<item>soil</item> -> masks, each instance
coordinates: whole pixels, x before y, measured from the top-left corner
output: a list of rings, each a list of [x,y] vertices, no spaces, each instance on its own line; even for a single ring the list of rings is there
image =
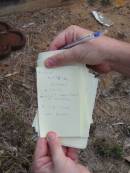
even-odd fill
[[[19,51],[14,52],[7,58],[0,61],[0,173],[25,173],[30,172],[30,167],[35,146],[36,139],[36,135],[31,125],[34,118],[37,107],[37,99],[35,71],[35,66],[38,53],[47,50],[51,41],[60,31],[73,24],[92,30],[102,30],[105,28],[95,20],[91,14],[91,11],[95,9],[103,13],[111,19],[114,23],[112,27],[108,28],[108,35],[117,39],[128,42],[130,43],[130,5],[129,0],[126,0],[126,6],[117,9],[114,5],[102,6],[99,2],[92,6],[91,6],[86,2],[80,2],[68,7],[61,7],[48,9],[44,9],[35,11],[8,15],[0,17],[1,20],[10,24],[21,30],[25,35],[27,40],[25,48]],[[93,117],[94,122],[91,127],[89,140],[86,149],[80,152],[79,159],[81,163],[89,167],[90,170],[94,173],[128,173],[130,168],[130,164],[123,159],[126,156],[130,156],[130,78],[114,72],[105,75],[101,75],[100,80]]]

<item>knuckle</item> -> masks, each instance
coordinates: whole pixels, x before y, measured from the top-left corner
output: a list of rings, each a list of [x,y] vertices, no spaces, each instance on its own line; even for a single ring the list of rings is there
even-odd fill
[[[68,27],[65,31],[65,39],[67,44],[71,43],[72,42],[76,39],[76,34],[77,26],[76,25],[72,25]]]
[[[74,29],[78,26],[74,25],[71,25],[67,28]]]
[[[76,31],[77,27],[76,25],[72,25],[68,28],[69,30],[73,35]]]

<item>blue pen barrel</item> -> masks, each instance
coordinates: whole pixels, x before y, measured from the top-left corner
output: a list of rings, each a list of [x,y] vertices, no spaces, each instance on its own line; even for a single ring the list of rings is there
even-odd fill
[[[99,31],[95,32],[94,32],[85,36],[83,36],[76,41],[68,45],[66,45],[60,49],[68,49],[78,45],[85,42],[92,40],[101,36],[105,34],[104,33],[107,31],[102,32]]]
[[[102,33],[99,31],[95,32],[94,33],[94,37],[99,37]]]

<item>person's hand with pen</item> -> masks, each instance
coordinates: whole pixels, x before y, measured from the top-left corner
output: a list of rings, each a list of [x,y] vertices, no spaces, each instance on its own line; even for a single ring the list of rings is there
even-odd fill
[[[66,65],[78,63],[86,64],[87,66],[100,73],[106,73],[111,71],[115,71],[123,73],[130,76],[130,44],[116,40],[106,36],[101,36],[100,38],[94,39],[90,41],[84,42],[64,51],[61,53],[53,57],[51,57],[45,61],[46,68],[53,68]],[[32,166],[32,172],[37,173],[89,173],[88,169],[77,162],[77,158],[76,150],[71,148],[62,147],[58,138],[55,133],[48,133],[47,139],[41,138],[38,141],[36,148],[33,165]],[[77,26],[70,26],[65,30],[58,35],[50,45],[50,50],[56,50],[61,48],[74,42],[82,37],[87,34],[89,34],[92,32]]]
[[[102,36],[100,37],[83,43],[66,50],[62,53],[50,58],[47,60],[45,62],[46,67],[51,68],[62,66],[70,64],[79,63],[85,64],[92,68],[94,70],[100,73],[106,73],[112,71],[117,71],[125,74],[130,75],[130,44],[116,40],[112,38],[106,36]],[[91,34],[91,31],[82,28],[78,26],[74,26],[72,25],[59,34],[50,45],[50,50],[55,50],[59,49],[64,46],[76,41],[77,40],[81,37],[87,34]]]

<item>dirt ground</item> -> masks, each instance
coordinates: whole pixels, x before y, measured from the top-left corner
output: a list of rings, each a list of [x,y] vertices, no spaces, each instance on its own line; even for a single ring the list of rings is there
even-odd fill
[[[73,24],[94,30],[100,30],[105,29],[92,16],[90,13],[94,9],[101,11],[113,21],[114,25],[110,27],[108,35],[124,41],[130,42],[130,4],[127,0],[126,5],[121,8],[116,8],[112,5],[106,6],[102,6],[98,3],[93,6],[88,5],[88,3],[84,2],[68,7],[61,7],[49,9],[44,9],[33,12],[26,12],[22,14],[13,14],[5,16],[1,16],[0,20],[7,22],[19,29],[26,35],[27,41],[25,48],[20,51],[14,52],[7,58],[0,61],[0,173],[25,173],[30,172],[30,168],[36,140],[34,130],[31,126],[37,107],[37,94],[36,89],[35,66],[38,53],[46,50],[56,34],[67,27]],[[89,140],[87,148],[80,152],[79,159],[83,164],[88,166],[93,173],[127,173],[130,168],[130,164],[126,162],[123,158],[130,155],[130,79],[127,77],[117,73],[113,72],[109,74],[100,76],[100,82],[93,116],[94,122],[91,127]]]

